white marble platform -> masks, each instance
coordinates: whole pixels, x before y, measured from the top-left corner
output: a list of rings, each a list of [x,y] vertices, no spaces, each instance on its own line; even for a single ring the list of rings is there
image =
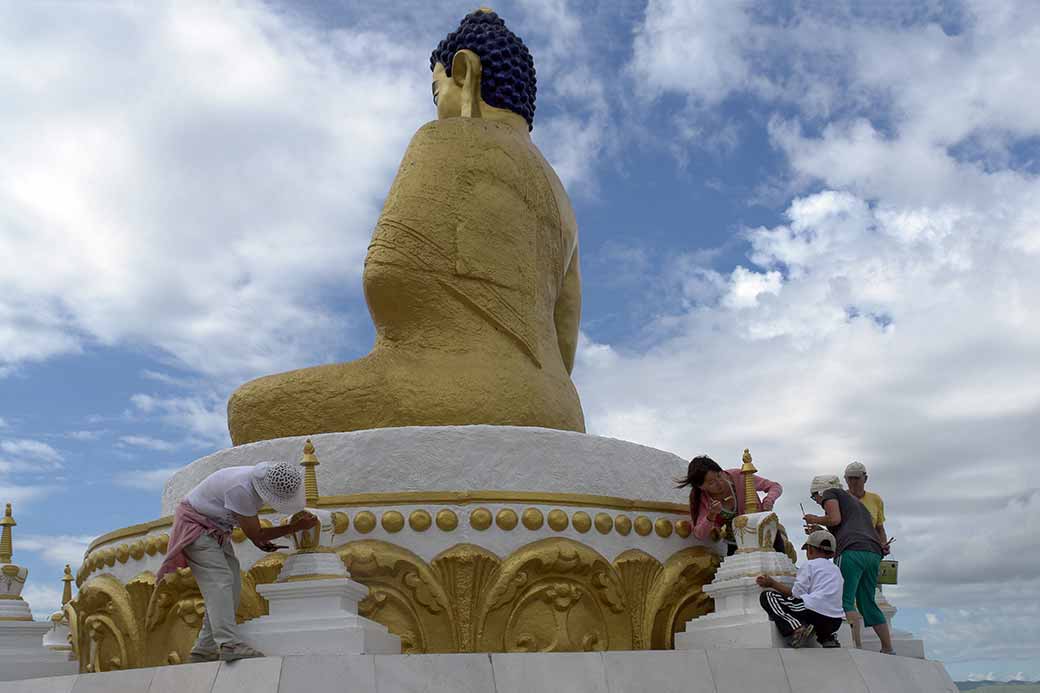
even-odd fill
[[[714,650],[536,654],[471,654],[304,656],[274,657],[236,662],[187,665],[0,683],[0,693],[304,693],[309,691],[367,693],[528,693],[532,691],[579,693],[789,693],[957,693],[957,688],[940,663],[854,650],[798,650],[752,649],[744,650]]]
[[[388,428],[275,439],[225,449],[201,458],[175,473],[164,486],[161,515],[171,515],[177,503],[200,481],[217,469],[269,460],[299,461],[306,438],[311,439],[321,462],[318,471],[321,495],[483,489],[620,496],[624,498],[685,503],[688,496],[676,488],[673,479],[685,473],[688,462],[671,453],[625,441],[579,433],[532,427],[474,425],[466,426]]]

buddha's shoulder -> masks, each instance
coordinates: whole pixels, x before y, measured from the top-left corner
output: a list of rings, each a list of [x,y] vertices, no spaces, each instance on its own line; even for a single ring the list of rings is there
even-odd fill
[[[498,150],[514,153],[536,153],[537,149],[526,132],[520,132],[515,127],[499,122],[477,118],[459,118],[436,119],[420,127],[413,137],[409,149],[433,149],[463,151],[472,150],[492,152]]]

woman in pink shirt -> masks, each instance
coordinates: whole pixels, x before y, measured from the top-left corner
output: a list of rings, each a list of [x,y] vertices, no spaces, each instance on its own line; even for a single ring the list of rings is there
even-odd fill
[[[678,480],[680,489],[690,485],[690,508],[694,536],[703,541],[715,541],[727,534],[722,531],[735,517],[744,513],[743,480],[739,469],[724,470],[708,456],[702,455],[690,460],[686,477]],[[772,510],[774,502],[782,493],[782,485],[754,474],[753,478],[756,492],[765,493],[765,498],[759,498],[760,508],[764,511]],[[775,548],[781,553],[784,549],[783,537],[778,533]],[[728,541],[728,556],[736,551],[735,543]]]

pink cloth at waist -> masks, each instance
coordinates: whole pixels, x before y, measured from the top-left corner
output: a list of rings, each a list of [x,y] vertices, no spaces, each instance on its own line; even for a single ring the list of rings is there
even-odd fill
[[[182,500],[175,509],[173,525],[171,531],[166,554],[156,576],[156,585],[160,582],[166,574],[188,566],[187,558],[184,553],[184,549],[196,540],[201,535],[208,534],[214,537],[222,547],[231,535],[229,531],[221,528],[208,517],[200,513],[185,500]]]

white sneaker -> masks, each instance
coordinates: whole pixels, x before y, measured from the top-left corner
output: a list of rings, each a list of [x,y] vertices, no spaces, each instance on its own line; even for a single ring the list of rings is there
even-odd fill
[[[264,657],[263,653],[243,643],[239,643],[225,644],[221,645],[219,655],[220,661],[229,662],[242,659]]]

